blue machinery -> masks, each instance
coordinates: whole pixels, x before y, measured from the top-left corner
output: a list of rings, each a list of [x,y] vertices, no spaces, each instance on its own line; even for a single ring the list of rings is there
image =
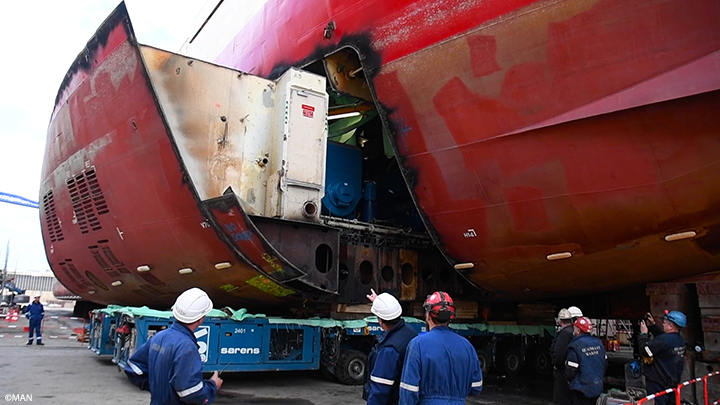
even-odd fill
[[[90,322],[91,323],[90,328],[88,348],[95,353],[99,355],[110,355],[114,354],[115,348],[114,340],[116,327],[117,323],[118,315],[109,314],[99,311],[93,311]]]
[[[353,216],[356,207],[362,196],[362,152],[360,148],[333,142],[328,142],[326,176],[326,184],[325,195],[322,200],[324,215],[329,213],[335,216],[348,218]]]
[[[375,336],[383,332],[373,317],[363,320],[339,321],[328,319],[293,319],[271,318],[249,316],[235,320],[215,310],[195,332],[203,365],[203,372],[223,371],[229,372],[281,371],[292,370],[316,370],[322,368],[333,374],[341,383],[356,384],[363,381],[365,354]],[[92,312],[89,349],[99,355],[113,355],[113,362],[123,368],[134,351],[156,333],[169,327],[174,321],[169,312],[152,311],[145,308],[121,308],[117,310],[101,309]],[[453,324],[455,332],[467,337],[477,346],[486,347],[489,339],[506,337],[533,336],[546,339],[554,335],[554,328],[542,326],[492,325],[479,324]],[[425,324],[414,318],[404,319],[419,332],[424,332]],[[362,362],[362,368],[357,367],[357,361]],[[358,375],[353,375],[349,368],[355,370]],[[354,367],[347,367],[354,361]]]
[[[240,322],[228,319],[216,319],[208,318],[195,332],[203,365],[203,372],[222,371],[231,372],[285,370],[314,370],[320,367],[320,328],[300,325],[270,324],[267,319],[258,318]],[[154,334],[172,324],[172,319],[149,317],[135,318],[135,328],[126,330],[118,329],[116,335],[116,345],[113,358],[114,362],[123,368],[133,351],[143,344]]]

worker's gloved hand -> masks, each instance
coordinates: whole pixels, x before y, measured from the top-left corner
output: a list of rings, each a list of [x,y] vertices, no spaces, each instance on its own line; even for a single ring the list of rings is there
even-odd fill
[[[220,389],[223,383],[223,381],[219,376],[219,374],[216,370],[210,378],[210,380],[214,381],[218,390]]]
[[[31,313],[27,312],[26,311],[25,316],[27,319],[30,319],[30,314]]]

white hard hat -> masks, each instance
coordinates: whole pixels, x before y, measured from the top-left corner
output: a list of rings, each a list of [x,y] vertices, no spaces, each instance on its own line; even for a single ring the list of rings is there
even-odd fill
[[[568,310],[573,318],[582,317],[583,315],[582,311],[578,308],[578,307],[572,306],[568,308]]]
[[[563,308],[559,311],[558,315],[558,319],[564,320],[568,320],[572,319],[572,315],[568,309],[564,308]]]
[[[205,292],[199,288],[193,287],[179,295],[172,309],[173,315],[177,321],[188,324],[194,323],[210,312],[213,307],[213,303]]]
[[[401,316],[402,309],[397,299],[388,293],[381,293],[374,300],[371,308],[371,312],[381,319],[387,321],[393,320]]]

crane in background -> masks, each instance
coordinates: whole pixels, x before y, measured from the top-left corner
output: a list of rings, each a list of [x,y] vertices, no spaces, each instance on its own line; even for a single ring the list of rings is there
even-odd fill
[[[0,192],[0,202],[2,202],[38,209],[39,207],[38,202],[33,201],[23,197],[7,193]]]
[[[8,304],[12,304],[14,300],[15,294],[24,294],[25,291],[17,288],[15,286],[12,282],[6,281],[7,269],[7,265],[9,254],[9,241],[7,242],[6,255],[0,279],[0,302],[5,302],[5,296],[3,293],[5,288],[9,289],[12,293],[10,295]],[[26,198],[8,193],[0,192],[0,202],[18,205],[38,209],[39,203]]]

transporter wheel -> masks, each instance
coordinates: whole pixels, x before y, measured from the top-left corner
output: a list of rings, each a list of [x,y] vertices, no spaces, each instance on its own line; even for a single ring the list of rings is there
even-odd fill
[[[552,374],[552,361],[551,356],[549,350],[543,347],[538,347],[531,353],[532,369],[537,374],[546,376]]]
[[[487,374],[489,370],[491,363],[490,357],[488,355],[485,350],[481,349],[477,349],[477,356],[480,363],[481,370],[483,374],[483,376]]]
[[[334,370],[336,379],[341,383],[347,385],[360,385],[364,383],[366,370],[366,355],[362,352],[355,350],[343,350],[340,354],[339,358]]]
[[[515,348],[512,348],[504,350],[496,356],[496,368],[499,374],[503,374],[510,378],[516,377],[521,373],[523,364],[523,358],[520,350]]]

